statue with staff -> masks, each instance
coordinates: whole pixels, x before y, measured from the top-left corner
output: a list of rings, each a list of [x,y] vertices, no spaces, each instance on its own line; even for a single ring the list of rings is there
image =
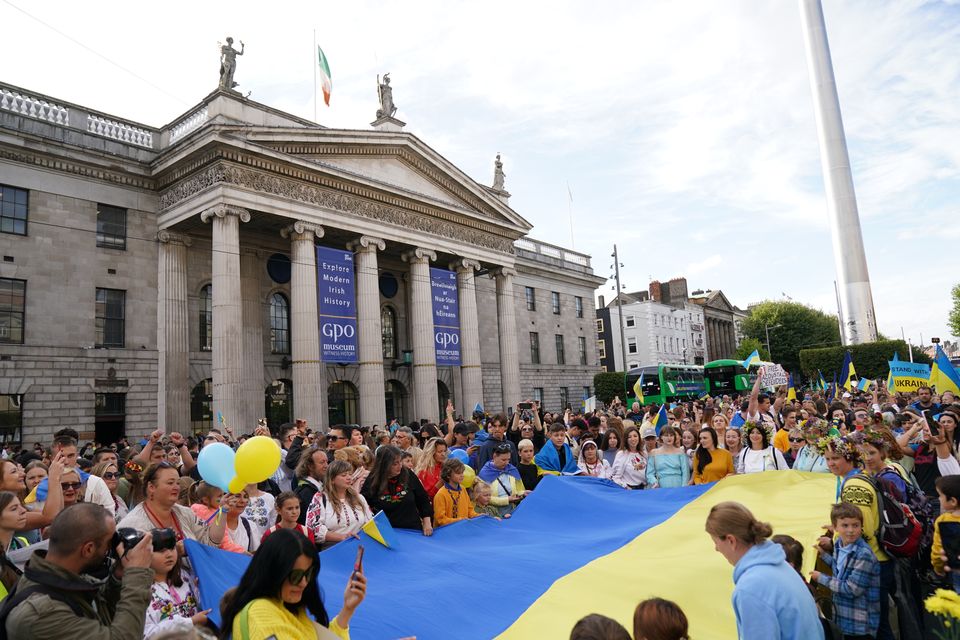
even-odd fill
[[[378,74],[377,78],[378,90],[378,95],[381,108],[377,110],[377,118],[388,117],[393,117],[397,110],[392,97],[392,89],[390,82],[389,72],[384,74],[382,83]]]
[[[226,37],[226,45],[221,45],[220,50],[220,81],[219,86],[221,90],[232,90],[239,84],[233,80],[236,67],[236,56],[243,55],[244,49],[244,43],[240,40],[241,48],[239,51],[233,48],[233,37]]]

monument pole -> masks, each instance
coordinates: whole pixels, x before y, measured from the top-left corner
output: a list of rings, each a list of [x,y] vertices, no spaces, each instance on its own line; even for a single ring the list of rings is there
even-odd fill
[[[875,341],[877,337],[876,321],[862,235],[851,170],[822,8],[820,0],[799,0],[817,126],[824,183],[828,202],[834,255],[842,318],[842,340],[845,345]]]

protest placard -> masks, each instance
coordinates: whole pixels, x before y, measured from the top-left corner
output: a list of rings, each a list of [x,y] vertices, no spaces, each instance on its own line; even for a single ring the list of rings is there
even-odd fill
[[[761,386],[766,387],[774,387],[788,384],[788,375],[781,365],[775,364],[765,366],[761,382]]]

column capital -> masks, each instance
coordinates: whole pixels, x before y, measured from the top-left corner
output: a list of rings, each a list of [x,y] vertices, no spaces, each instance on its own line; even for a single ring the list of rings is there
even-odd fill
[[[189,248],[192,244],[192,239],[188,235],[172,231],[168,229],[163,229],[157,232],[157,240],[162,243],[180,244]]]
[[[363,235],[358,238],[348,243],[347,246],[348,250],[356,252],[366,249],[373,251],[379,250],[384,252],[386,244],[384,240],[377,237],[367,235]]]
[[[403,253],[401,257],[404,262],[412,263],[424,261],[428,263],[437,260],[437,254],[431,250],[423,248],[416,248]]]
[[[214,217],[224,218],[228,215],[235,215],[244,223],[249,222],[251,218],[249,211],[245,208],[224,204],[219,204],[206,210],[201,213],[201,221],[207,223]]]
[[[510,278],[515,277],[517,273],[515,269],[511,267],[500,266],[493,269],[490,271],[498,278]]]
[[[308,232],[313,232],[315,238],[322,238],[325,234],[324,228],[320,225],[301,220],[296,220],[295,222],[282,228],[280,232],[283,239],[288,239],[294,235],[302,235]]]
[[[456,260],[450,263],[448,268],[455,271],[472,273],[480,269],[482,265],[477,261],[464,258],[457,258]]]

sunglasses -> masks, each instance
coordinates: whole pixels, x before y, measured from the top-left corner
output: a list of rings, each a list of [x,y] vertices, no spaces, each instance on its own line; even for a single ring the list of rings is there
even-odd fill
[[[59,484],[63,490],[77,490],[82,486],[82,482],[63,482]]]
[[[503,443],[498,445],[493,449],[497,453],[505,453],[511,451],[511,447],[508,443]]]
[[[299,585],[306,577],[307,582],[313,579],[316,570],[312,567],[306,570],[294,569],[290,571],[286,578],[289,584],[295,586]]]
[[[797,438],[791,437],[790,439],[789,437],[789,442],[797,443],[801,443],[805,442],[805,438]]]
[[[101,475],[103,479],[108,480],[118,479],[121,475],[119,472],[105,472]]]

